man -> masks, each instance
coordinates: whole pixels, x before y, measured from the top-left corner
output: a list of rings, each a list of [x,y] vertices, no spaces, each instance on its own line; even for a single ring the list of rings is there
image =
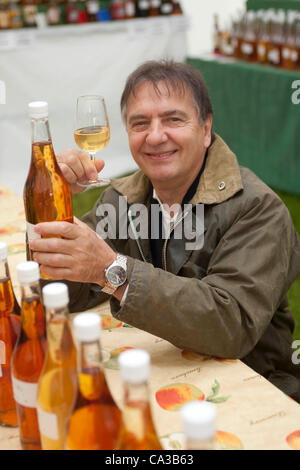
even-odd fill
[[[111,311],[116,318],[167,340],[180,348],[223,358],[239,358],[295,399],[300,401],[300,369],[291,362],[293,318],[287,307],[286,293],[300,271],[300,245],[288,211],[277,196],[248,169],[239,167],[235,156],[220,137],[212,135],[212,108],[206,87],[199,73],[188,65],[168,62],[149,62],[139,67],[128,79],[121,99],[121,109],[128,134],[130,151],[141,170],[129,177],[114,180],[88,215],[73,224],[58,222],[39,224],[35,230],[42,235],[61,235],[63,239],[53,238],[34,240],[31,245],[42,271],[56,279],[75,281],[70,287],[73,311],[90,307],[109,297],[101,291],[111,294]],[[78,180],[103,169],[103,162],[96,160],[96,169],[82,152],[67,151],[58,156],[60,166],[73,191],[78,192]],[[114,207],[118,215],[117,234],[124,226],[132,231],[133,237],[112,236],[105,240],[97,234],[103,221],[103,208]],[[198,223],[200,207],[204,207],[204,238],[191,249],[186,234],[176,238],[175,228],[189,213],[193,229],[203,233]],[[131,210],[138,205],[147,209],[150,238],[140,236]],[[113,216],[109,219],[109,229],[113,228]],[[152,235],[158,229],[159,238]],[[153,220],[158,212],[160,220]],[[184,204],[189,204],[186,213]]]

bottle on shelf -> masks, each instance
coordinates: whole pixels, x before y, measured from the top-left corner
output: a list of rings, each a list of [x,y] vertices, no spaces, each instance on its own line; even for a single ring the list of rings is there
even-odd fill
[[[300,16],[298,13],[298,19],[296,20],[295,27],[295,41],[294,45],[292,49],[291,56],[293,65],[293,69],[300,70]]]
[[[213,50],[215,54],[221,54],[221,46],[222,36],[219,24],[219,16],[216,14],[214,14],[213,29]]]
[[[171,1],[172,0],[161,0],[160,14],[163,16],[171,15],[173,12],[173,5]]]
[[[287,15],[287,19],[285,31],[285,40],[282,49],[282,67],[286,69],[290,70],[294,69],[294,66],[292,58],[293,51],[296,45],[296,22],[298,14],[297,12],[290,10]]]
[[[50,0],[47,6],[47,22],[49,26],[56,26],[60,24],[61,22],[61,10],[59,4],[57,0]]]
[[[11,28],[10,27],[9,10],[9,1],[7,0],[0,0],[0,30],[7,29]]]
[[[263,15],[260,19],[258,27],[257,53],[257,59],[259,63],[264,64],[268,64],[268,53],[270,49],[271,43],[271,28],[272,12],[265,11]]]
[[[14,349],[12,359],[12,379],[14,396],[20,429],[20,437],[23,450],[41,450],[41,445],[37,414],[37,396],[38,382],[43,365],[46,346],[45,317],[42,302],[39,282],[40,276],[38,263],[31,261],[18,264],[16,268],[19,282],[21,286],[21,331]]]
[[[245,34],[246,26],[246,15],[244,12],[240,12],[236,21],[236,25],[233,29],[233,36],[232,40],[233,50],[233,56],[237,59],[242,59],[243,57],[242,49],[243,39]]]
[[[77,23],[79,24],[83,24],[88,22],[88,14],[86,6],[85,1],[77,1],[78,18]]]
[[[284,41],[284,32],[285,14],[283,10],[278,11],[274,18],[274,19],[271,23],[271,44],[268,53],[268,63],[274,66],[280,67],[282,62],[282,49]]]
[[[99,2],[99,0],[87,0],[86,5],[87,12],[88,18],[88,22],[97,22],[98,20],[98,15],[100,7]]]
[[[173,9],[172,14],[176,14],[176,15],[184,13],[182,11],[182,6],[181,8],[180,1],[178,0],[171,0],[172,6],[173,4]]]
[[[78,19],[79,13],[78,11],[77,0],[67,0],[66,9],[66,23],[69,24],[76,24],[78,23]]]
[[[150,5],[149,16],[152,17],[160,16],[161,0],[150,0]]]
[[[22,28],[23,24],[22,17],[22,13],[21,9],[20,2],[19,0],[11,0],[10,4],[9,5],[9,25],[10,29],[17,29]]]
[[[68,306],[69,298],[67,284],[53,282],[47,285],[42,289],[43,299],[46,312],[47,344],[47,349],[43,369],[39,378],[37,402],[38,419],[42,446],[43,450],[64,450],[66,424],[68,419],[74,402],[77,383],[76,358],[76,351],[68,319]]]
[[[62,221],[73,222],[72,202],[70,188],[65,180],[57,163],[53,149],[48,120],[48,104],[45,102],[33,102],[29,104],[29,115],[31,119],[32,135],[32,154],[29,172],[23,191],[27,231],[27,241],[30,241],[39,236],[33,231],[36,223],[49,221]],[[27,258],[32,260],[32,254],[27,242]]]
[[[130,19],[135,18],[136,14],[136,8],[135,1],[133,0],[125,0],[125,6],[124,4],[125,12],[125,19]]]
[[[251,62],[255,62],[257,59],[257,26],[256,15],[254,11],[248,11],[247,14],[246,26],[245,33],[241,47],[242,52],[244,60]]]
[[[37,0],[22,0],[23,18],[23,23],[24,27],[36,27],[37,25],[36,21],[37,9]]]
[[[149,391],[148,382],[150,370],[150,356],[146,351],[142,350],[134,349],[122,352],[118,358],[121,376],[124,384],[124,401],[122,415],[122,426],[118,450],[162,450],[160,442],[154,426],[149,400]]]
[[[111,19],[114,20],[123,20],[126,18],[125,13],[125,1],[117,0],[112,0],[110,4],[110,11]]]
[[[136,0],[136,16],[141,18],[148,17],[150,12],[150,0]]]
[[[8,252],[8,248],[6,243],[0,241],[0,425],[13,427],[18,425],[18,421],[15,402],[13,394],[11,375],[11,361],[12,353],[20,331],[20,309],[14,294],[12,287],[9,269],[7,260]]]
[[[101,326],[101,318],[95,313],[84,313],[76,316],[73,322],[74,332],[75,337],[78,342],[77,356],[78,360],[78,387],[75,402],[67,427],[66,449],[73,450],[115,450],[119,437],[121,421],[121,412],[114,401],[107,384],[103,369],[100,344]]]
[[[216,406],[206,401],[192,401],[183,405],[180,411],[181,414],[182,426],[186,441],[186,450],[214,450],[214,441],[216,430]]]

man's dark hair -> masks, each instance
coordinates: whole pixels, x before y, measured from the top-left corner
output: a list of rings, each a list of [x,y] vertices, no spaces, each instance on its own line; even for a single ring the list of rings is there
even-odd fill
[[[165,60],[160,61],[148,61],[141,65],[133,72],[129,76],[126,82],[124,90],[121,99],[121,111],[124,122],[126,122],[126,109],[127,101],[132,93],[135,97],[135,92],[138,86],[146,82],[152,83],[154,89],[159,96],[161,93],[158,87],[158,82],[163,82],[170,95],[170,87],[177,93],[184,95],[186,90],[190,90],[198,115],[200,123],[203,124],[209,116],[213,114],[213,110],[209,95],[208,90],[200,72],[195,69],[189,64]]]

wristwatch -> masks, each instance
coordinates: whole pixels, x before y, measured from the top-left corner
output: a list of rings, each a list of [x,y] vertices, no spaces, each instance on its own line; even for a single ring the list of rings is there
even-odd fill
[[[126,282],[127,278],[127,260],[126,256],[124,256],[118,253],[115,261],[104,270],[106,281],[104,288],[101,291],[111,295],[121,286]]]

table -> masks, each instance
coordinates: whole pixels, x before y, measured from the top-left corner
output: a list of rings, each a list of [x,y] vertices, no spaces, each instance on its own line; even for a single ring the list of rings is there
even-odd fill
[[[109,304],[105,303],[94,309],[102,318],[103,331],[101,340],[104,353],[104,361],[105,371],[109,386],[118,405],[122,408],[122,386],[117,365],[117,356],[124,348],[144,348],[150,353],[152,362],[150,384],[152,410],[158,433],[165,449],[182,449],[184,445],[179,410],[181,403],[194,398],[211,400],[217,406],[217,428],[216,445],[218,449],[296,449],[300,450],[300,406],[239,360],[222,360],[180,350],[166,341],[137,329],[129,327],[111,317]],[[14,290],[19,298],[15,267],[17,263],[25,259],[25,225],[22,199],[0,183],[0,240],[9,243],[9,263]],[[0,427],[0,449],[20,449],[18,429]]]
[[[288,192],[300,195],[300,167],[299,144],[300,114],[300,104],[293,103],[292,97],[297,89],[292,88],[292,84],[298,82],[297,88],[300,88],[300,72],[283,70],[268,66],[264,66],[231,59],[223,60],[211,55],[203,58],[188,58],[188,62],[202,73],[210,92],[214,110],[214,129],[227,143],[236,154],[240,164],[249,168],[271,187]]]
[[[41,29],[25,29],[17,31],[0,31],[0,172],[2,181],[6,181],[10,188],[21,195],[23,184],[28,172],[31,154],[30,122],[26,112],[29,101],[44,100],[49,102],[49,119],[54,148],[57,153],[67,148],[77,148],[73,138],[76,101],[77,97],[86,94],[99,94],[105,96],[111,129],[111,137],[109,145],[101,153],[101,157],[107,162],[102,176],[109,177],[119,176],[136,168],[128,147],[127,136],[120,115],[120,97],[128,75],[139,65],[145,61],[166,58],[182,61],[186,60],[186,32],[188,24],[186,16],[172,15],[172,17],[165,17],[127,20],[52,27]],[[1,81],[6,83],[6,104],[1,104]]]

